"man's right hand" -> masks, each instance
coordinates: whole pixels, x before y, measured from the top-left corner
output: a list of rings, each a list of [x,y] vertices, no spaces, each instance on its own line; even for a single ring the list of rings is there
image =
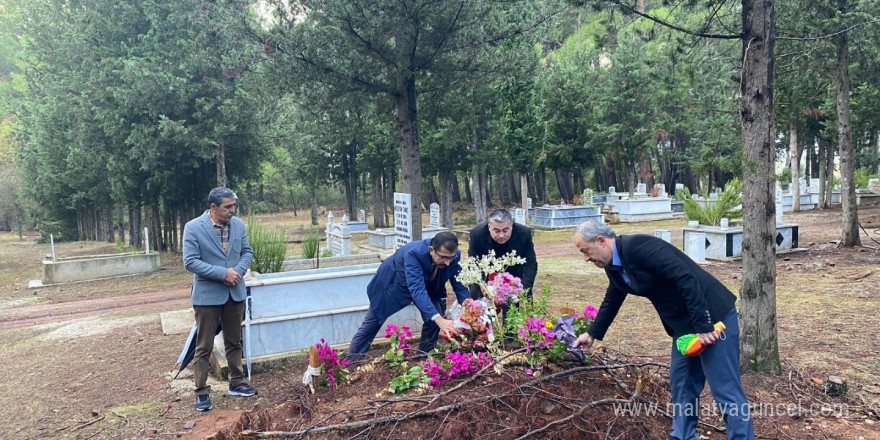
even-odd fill
[[[224,280],[224,284],[228,286],[235,286],[241,281],[242,277],[237,272],[234,268],[228,268],[226,276]]]
[[[440,332],[448,336],[455,335],[459,333],[459,329],[455,326],[452,320],[446,319],[441,316],[439,316],[433,321],[439,326]]]

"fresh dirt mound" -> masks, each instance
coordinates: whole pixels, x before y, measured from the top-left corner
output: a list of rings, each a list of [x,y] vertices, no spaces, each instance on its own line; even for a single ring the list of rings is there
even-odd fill
[[[654,403],[669,401],[663,378],[667,369],[661,364],[649,363],[637,364],[601,357],[588,366],[555,366],[545,375],[538,377],[527,375],[524,368],[505,368],[501,374],[496,374],[491,366],[472,377],[447,384],[442,387],[396,396],[387,394],[387,385],[396,373],[382,366],[369,373],[361,373],[358,379],[333,391],[321,388],[316,395],[298,394],[276,408],[243,413],[236,426],[215,433],[210,439],[232,439],[294,437],[341,439],[361,436],[392,439],[434,438],[443,439],[490,438],[614,438],[643,439],[664,438],[670,422],[664,415],[630,417],[619,414],[621,409],[635,401],[646,407]],[[664,402],[658,409],[662,412],[666,406]]]

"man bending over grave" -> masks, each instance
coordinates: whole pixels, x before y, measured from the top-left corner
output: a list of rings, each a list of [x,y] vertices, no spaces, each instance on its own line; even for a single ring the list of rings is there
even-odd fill
[[[401,248],[383,262],[367,287],[370,305],[363,323],[352,339],[347,357],[348,361],[358,361],[366,353],[384,322],[392,315],[412,303],[418,308],[424,321],[419,348],[423,353],[434,349],[440,332],[449,335],[457,335],[458,331],[451,320],[445,318],[447,296],[446,283],[450,282],[459,303],[471,297],[467,288],[455,279],[461,269],[459,265],[460,255],[458,240],[455,234],[444,230],[430,239],[412,242]]]

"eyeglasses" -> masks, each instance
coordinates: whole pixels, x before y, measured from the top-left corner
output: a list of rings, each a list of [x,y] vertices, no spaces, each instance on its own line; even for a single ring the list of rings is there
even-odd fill
[[[434,254],[443,261],[452,261],[457,255],[455,254],[448,256],[443,255],[435,251]]]

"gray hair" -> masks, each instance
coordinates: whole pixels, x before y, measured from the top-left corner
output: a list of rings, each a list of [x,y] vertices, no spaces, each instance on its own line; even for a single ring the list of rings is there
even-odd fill
[[[616,239],[616,236],[613,230],[608,226],[602,222],[590,221],[586,221],[578,225],[575,231],[575,236],[580,235],[586,242],[591,243],[595,242],[599,236],[612,239]]]
[[[224,187],[216,187],[209,192],[208,199],[209,203],[213,204],[219,207],[223,204],[223,199],[231,198],[232,199],[237,199],[236,195],[231,189]]]
[[[505,209],[496,209],[489,214],[488,218],[488,222],[513,223],[513,219],[509,211]]]

